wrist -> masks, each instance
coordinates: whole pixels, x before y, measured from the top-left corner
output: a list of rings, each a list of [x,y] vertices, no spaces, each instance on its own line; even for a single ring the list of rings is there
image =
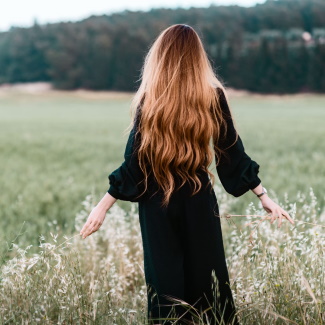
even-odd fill
[[[108,206],[103,204],[104,203],[99,202],[98,203],[95,208],[97,208],[98,211],[105,213],[109,210]]]
[[[106,193],[104,197],[98,202],[97,206],[98,208],[107,212],[114,203],[116,200],[116,199],[112,197],[109,193]]]
[[[97,207],[101,210],[105,211],[105,212],[109,210],[110,204],[107,200],[103,200],[103,199],[97,203]]]
[[[261,199],[267,196],[267,192],[266,188],[262,187],[262,190],[258,191],[260,192],[255,193],[257,197],[261,200],[263,200]]]
[[[263,201],[267,199],[268,197],[268,196],[266,193],[262,195],[263,196],[258,197],[260,201]]]

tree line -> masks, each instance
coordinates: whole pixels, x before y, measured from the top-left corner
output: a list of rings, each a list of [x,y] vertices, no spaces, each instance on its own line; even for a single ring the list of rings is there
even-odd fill
[[[247,8],[235,5],[227,6],[213,5],[203,8],[152,9],[148,11],[124,11],[108,15],[92,16],[77,22],[63,22],[39,25],[36,20],[30,28],[13,27],[8,31],[0,33],[0,84],[19,82],[48,81],[57,89],[72,89],[81,88],[97,90],[111,90],[134,91],[139,87],[140,70],[149,47],[161,31],[172,24],[183,23],[192,26],[200,35],[216,73],[226,86],[264,93],[292,93],[304,91],[325,92],[325,0],[268,0],[264,3]]]

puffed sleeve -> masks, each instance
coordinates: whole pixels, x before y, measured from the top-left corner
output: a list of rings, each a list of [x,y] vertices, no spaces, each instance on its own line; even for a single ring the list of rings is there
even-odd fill
[[[110,185],[107,191],[113,197],[120,200],[134,202],[138,202],[145,197],[143,182],[140,182],[144,179],[143,173],[139,165],[137,155],[137,150],[140,143],[140,133],[136,134],[137,129],[139,124],[139,107],[138,109],[133,127],[129,135],[124,155],[124,162],[115,170],[108,175],[109,183]]]
[[[260,166],[246,154],[243,143],[239,135],[236,142],[235,141],[237,132],[234,126],[229,107],[225,96],[221,88],[216,88],[220,96],[220,104],[222,109],[223,115],[227,122],[227,132],[225,137],[221,137],[218,142],[218,147],[225,150],[226,155],[222,155],[216,168],[221,183],[227,192],[235,197],[239,197],[251,189],[253,189],[258,186],[261,182],[258,176]],[[221,130],[221,136],[223,133],[224,129]]]

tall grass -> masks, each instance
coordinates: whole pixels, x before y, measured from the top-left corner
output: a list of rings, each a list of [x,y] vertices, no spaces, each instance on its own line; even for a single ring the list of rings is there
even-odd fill
[[[129,99],[82,98],[67,92],[54,95],[41,95],[11,94],[0,98],[0,182],[1,186],[0,207],[0,324],[7,324],[146,324],[146,289],[144,280],[142,246],[136,204],[118,201],[108,213],[105,221],[100,230],[83,241],[78,233],[91,210],[108,188],[107,175],[122,162],[126,139],[122,134],[129,121]],[[222,224],[232,289],[242,324],[324,324],[324,318],[324,211],[323,172],[325,145],[323,139],[324,95],[310,96],[240,97],[232,99],[235,116],[247,153],[261,165],[260,176],[271,197],[287,210],[296,221],[294,226],[285,221],[280,229],[263,218],[266,214],[252,192],[235,199],[226,193],[218,181],[214,187],[222,216]],[[196,319],[199,324],[204,324],[204,314]],[[228,214],[249,215],[228,218]]]
[[[10,258],[2,265],[0,283],[0,324],[30,323],[124,324],[146,324],[146,288],[144,280],[142,243],[138,219],[137,204],[133,203],[128,213],[116,204],[110,209],[102,226],[98,231],[85,239],[81,239],[79,232],[95,203],[93,195],[88,195],[83,202],[83,207],[75,218],[75,232],[68,238],[53,223],[50,234],[39,236],[39,244],[36,249],[36,253],[30,254],[31,245],[20,247],[14,243],[10,249]],[[324,320],[325,275],[324,270],[324,249],[325,243],[324,232],[325,210],[320,210],[312,189],[307,195],[299,193],[293,203],[285,198],[281,203],[291,214],[296,221],[294,226],[287,221],[278,229],[276,225],[257,217],[245,217],[248,226],[240,222],[234,217],[226,217],[227,213],[221,216],[232,290],[242,324],[322,324]],[[246,215],[266,216],[260,206],[252,203],[246,209]],[[226,211],[229,207],[226,196],[215,187],[220,206]],[[204,314],[196,315],[196,323],[206,324]],[[194,309],[183,302],[185,308]]]

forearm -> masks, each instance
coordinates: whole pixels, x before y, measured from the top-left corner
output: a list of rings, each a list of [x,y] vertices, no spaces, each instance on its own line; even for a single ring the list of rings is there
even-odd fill
[[[99,202],[97,205],[106,211],[108,211],[113,205],[117,200],[117,199],[112,196],[107,192]]]
[[[263,192],[263,188],[261,182],[258,186],[253,189],[250,190],[256,195],[261,194]],[[265,194],[261,197],[262,198]]]

